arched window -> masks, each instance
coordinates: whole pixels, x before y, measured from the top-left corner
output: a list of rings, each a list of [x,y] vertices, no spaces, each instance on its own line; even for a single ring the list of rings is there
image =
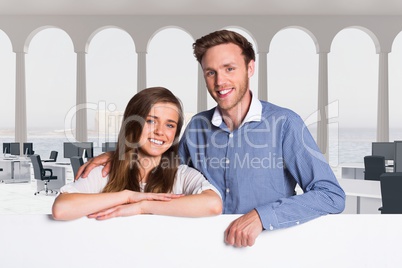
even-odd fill
[[[107,28],[97,33],[90,41],[87,57],[87,101],[93,109],[87,109],[88,121],[88,140],[94,142],[94,154],[101,153],[101,144],[106,141],[117,141],[117,137],[120,127],[123,113],[128,102],[137,91],[137,55],[132,37],[126,32],[120,29],[114,28]]]
[[[0,29],[0,69],[1,77],[0,82],[1,94],[0,117],[0,126],[1,124],[0,132],[3,142],[10,141],[14,141],[15,129],[15,55],[12,50],[11,42],[7,35],[2,31]]]
[[[268,57],[268,101],[280,106],[288,108],[299,114],[303,120],[317,112],[318,76],[318,57],[314,43],[310,36],[305,32],[299,29],[289,28],[280,31],[276,34],[271,42]],[[316,136],[316,124],[309,127],[314,137]]]
[[[76,84],[76,56],[70,37],[62,30],[54,28],[48,28],[37,33],[30,42],[28,52],[26,56],[26,96],[27,114],[28,142],[34,142],[34,147],[35,153],[39,154],[44,158],[48,158],[51,150],[57,150],[61,155],[62,149],[62,142],[66,140],[64,132],[66,114],[75,106]],[[49,148],[49,144],[52,144],[52,148]],[[53,139],[54,141],[48,142]]]
[[[376,53],[373,41],[366,33],[358,29],[351,28],[343,30],[336,35],[331,46],[331,52],[328,58],[329,82],[329,102],[338,102],[338,116],[339,128],[338,133],[330,132],[330,139],[332,140],[331,136],[340,134],[337,139],[338,147],[331,148],[331,141],[330,142],[330,154],[336,155],[339,151],[338,160],[339,163],[362,163],[364,155],[371,155],[371,143],[376,140],[377,108],[378,80],[378,56]]]
[[[197,112],[197,73],[198,63],[193,55],[192,46],[194,42],[193,38],[181,29],[173,28],[168,28],[162,30],[155,35],[150,42],[148,47],[147,62],[147,87],[160,86],[166,87],[174,93],[183,102],[184,113],[192,114]]]
[[[395,39],[392,47],[392,51],[389,55],[389,115],[390,137],[390,141],[398,140],[402,140],[402,111],[401,107],[402,91],[402,31]]]

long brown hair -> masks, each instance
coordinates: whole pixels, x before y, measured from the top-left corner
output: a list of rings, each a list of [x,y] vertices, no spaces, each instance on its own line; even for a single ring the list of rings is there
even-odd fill
[[[115,192],[127,189],[135,191],[140,191],[140,172],[137,160],[139,143],[145,121],[153,105],[157,103],[172,103],[177,107],[179,114],[179,119],[174,141],[171,147],[162,155],[160,163],[152,170],[148,176],[145,192],[167,193],[172,191],[173,184],[179,163],[178,150],[178,145],[179,137],[183,123],[183,114],[181,102],[172,92],[165,88],[161,87],[151,87],[143,90],[134,95],[127,105],[124,114],[123,120],[118,139],[118,146],[111,159],[111,171],[109,175],[109,180],[102,192]]]

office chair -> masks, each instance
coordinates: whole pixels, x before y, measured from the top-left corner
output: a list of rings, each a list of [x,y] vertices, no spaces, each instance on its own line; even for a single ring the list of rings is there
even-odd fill
[[[380,181],[382,201],[382,207],[380,208],[381,214],[402,214],[402,197],[401,193],[402,185],[402,172],[391,172],[389,173],[385,173],[380,176]]]
[[[58,154],[58,152],[56,151],[51,151],[49,159],[45,160],[42,161],[44,162],[56,162]]]
[[[380,177],[380,175],[386,172],[385,161],[385,157],[383,156],[365,156],[364,159],[364,168],[365,166],[364,175],[364,179],[367,180],[375,180],[379,181]]]
[[[84,163],[83,158],[78,156],[74,156],[70,158],[71,165],[73,170],[74,177],[74,179],[80,166],[82,166]]]
[[[34,193],[34,195],[36,195],[43,191],[48,195],[48,191],[49,192],[57,194],[57,191],[54,191],[50,189],[48,189],[48,185],[47,185],[50,180],[57,180],[57,176],[53,176],[53,172],[51,169],[43,168],[42,162],[39,155],[31,155],[30,158],[33,166],[34,172],[34,177],[36,180],[40,180],[44,182],[44,188],[39,191]],[[46,171],[47,172],[51,173],[48,175],[46,175]]]

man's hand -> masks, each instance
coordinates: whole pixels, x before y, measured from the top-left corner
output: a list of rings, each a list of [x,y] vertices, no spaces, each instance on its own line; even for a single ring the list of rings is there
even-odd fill
[[[102,171],[102,176],[104,177],[108,174],[109,174],[111,168],[110,165],[110,161],[112,156],[112,152],[106,152],[94,158],[92,158],[79,168],[75,177],[74,180],[77,180],[79,177],[86,178],[92,169],[98,166],[103,165],[104,167]]]
[[[261,233],[263,229],[261,221],[258,214],[256,210],[252,210],[252,211],[244,215],[232,222],[229,226],[225,231],[225,243],[238,247],[243,247],[250,246],[254,245],[256,237]]]

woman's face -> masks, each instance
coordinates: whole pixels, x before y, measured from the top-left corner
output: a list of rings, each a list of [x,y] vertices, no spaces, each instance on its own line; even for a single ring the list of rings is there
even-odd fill
[[[149,113],[145,119],[145,123],[142,132],[140,140],[140,152],[147,157],[151,157],[160,158],[162,154],[170,148],[174,141],[177,130],[177,126],[179,121],[179,113],[177,108],[175,104],[169,103],[164,103],[160,102],[153,105]]]

